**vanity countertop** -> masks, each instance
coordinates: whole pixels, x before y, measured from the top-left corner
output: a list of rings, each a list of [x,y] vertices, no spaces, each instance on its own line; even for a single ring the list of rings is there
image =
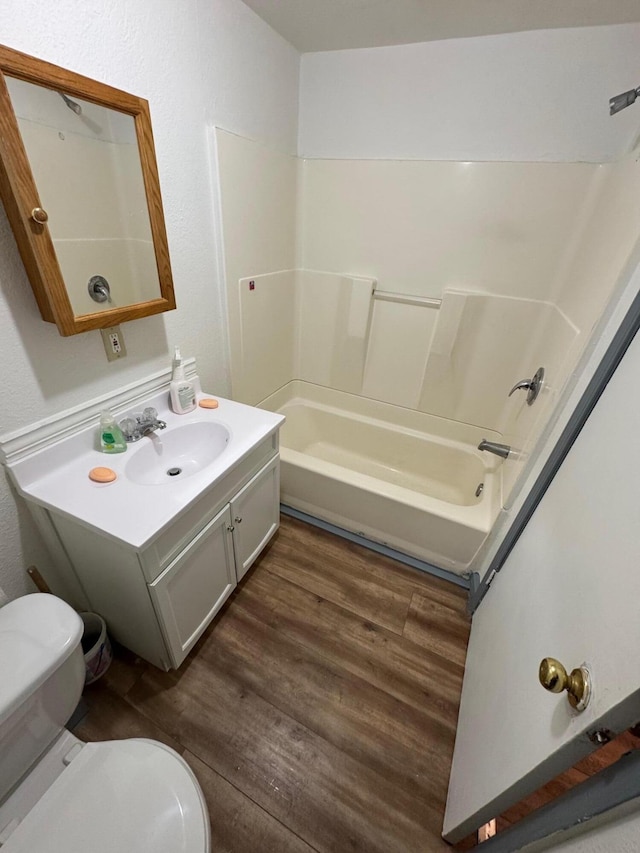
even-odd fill
[[[98,423],[93,424],[10,465],[11,474],[19,492],[26,498],[47,509],[58,512],[108,536],[138,548],[146,546],[170,525],[177,517],[210,491],[262,441],[275,434],[284,421],[284,416],[218,397],[219,406],[214,409],[198,408],[180,416],[168,408],[168,396],[165,391],[145,401],[144,406],[152,406],[157,409],[159,419],[166,422],[166,429],[129,445],[126,452],[115,454],[103,453],[97,449]],[[148,448],[151,441],[161,454],[163,438],[186,424],[216,423],[226,428],[230,437],[221,453],[205,466],[183,477],[169,477],[153,484],[136,482],[126,473],[126,466],[139,450]],[[118,478],[112,483],[96,483],[89,479],[89,471],[97,467],[112,468]],[[198,400],[212,397],[206,394],[198,394]],[[119,412],[116,420],[121,420],[127,413]],[[184,431],[190,436],[196,431]]]

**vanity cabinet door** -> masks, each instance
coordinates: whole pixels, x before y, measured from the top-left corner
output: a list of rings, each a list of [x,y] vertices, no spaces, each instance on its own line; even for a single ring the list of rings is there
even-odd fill
[[[280,478],[279,455],[276,456],[250,480],[231,502],[231,509],[237,580],[241,579],[279,527],[279,508]]]
[[[211,620],[221,607],[236,585],[229,505],[211,520],[181,553],[149,587],[150,593],[175,667],[179,666]]]

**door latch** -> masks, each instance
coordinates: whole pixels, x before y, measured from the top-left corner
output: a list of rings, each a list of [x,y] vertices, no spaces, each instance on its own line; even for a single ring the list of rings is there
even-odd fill
[[[541,661],[539,669],[539,681],[545,689],[553,693],[560,693],[566,690],[568,695],[567,697],[571,706],[578,711],[583,711],[587,706],[591,697],[592,687],[590,672],[585,664],[572,670],[569,674],[563,665],[554,658],[547,657]]]

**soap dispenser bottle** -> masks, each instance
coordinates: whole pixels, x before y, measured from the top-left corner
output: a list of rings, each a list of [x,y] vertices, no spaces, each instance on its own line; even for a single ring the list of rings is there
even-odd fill
[[[179,348],[175,347],[173,363],[172,379],[169,386],[171,407],[173,411],[178,414],[184,414],[193,410],[196,408],[196,395],[194,383],[185,378],[184,367]]]
[[[126,451],[127,447],[125,439],[121,430],[117,424],[112,414],[108,409],[101,413],[100,426],[100,447],[103,453],[118,453]]]

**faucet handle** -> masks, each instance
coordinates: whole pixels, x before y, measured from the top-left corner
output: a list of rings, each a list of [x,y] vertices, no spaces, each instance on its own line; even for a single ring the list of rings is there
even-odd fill
[[[532,379],[520,381],[514,385],[508,395],[510,397],[516,390],[525,389],[527,390],[527,403],[530,407],[535,402],[542,388],[545,374],[545,368],[539,367]]]
[[[130,417],[127,417],[120,421],[119,425],[121,430],[122,431],[126,441],[129,442],[133,441],[136,433],[138,425],[134,419]]]
[[[136,442],[145,436],[150,434],[156,430],[162,430],[166,428],[166,423],[158,419],[158,411],[154,408],[150,406],[145,408],[142,412],[138,411],[132,413],[121,421],[119,425],[127,442]]]

